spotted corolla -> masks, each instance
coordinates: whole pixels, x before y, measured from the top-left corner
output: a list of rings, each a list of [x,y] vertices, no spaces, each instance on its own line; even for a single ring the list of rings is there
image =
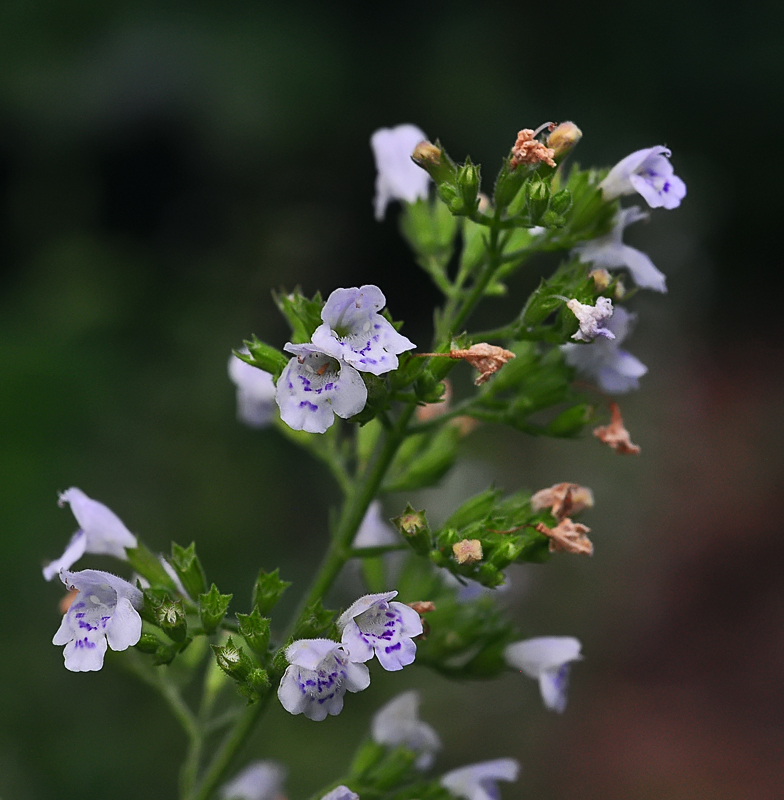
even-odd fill
[[[419,615],[414,609],[400,602],[389,602],[398,594],[397,590],[383,593],[365,595],[353,603],[339,618],[338,626],[342,631],[342,642],[349,654],[352,661],[363,662],[370,660],[375,653],[382,667],[389,671],[396,671],[412,663],[416,656],[416,646],[412,638],[423,633],[423,626]]]
[[[322,310],[321,316],[323,323],[313,332],[312,343],[322,351],[352,366],[359,371],[380,375],[398,368],[398,355],[417,346],[406,337],[397,332],[388,320],[378,313],[386,304],[385,296],[378,287],[370,284],[359,287],[337,289],[331,293]]]
[[[627,226],[640,220],[647,219],[648,215],[636,205],[619,211],[612,230],[606,235],[578,244],[573,248],[572,253],[579,256],[580,261],[584,263],[593,263],[596,267],[609,269],[626,268],[637,286],[661,292],[666,292],[666,280],[664,274],[656,268],[649,256],[641,251],[624,244],[622,240],[623,232]]]
[[[59,576],[69,590],[78,592],[64,616],[61,624],[52,641],[56,645],[65,645],[64,652],[65,665],[68,670],[76,672],[96,671],[102,668],[107,645],[116,651],[122,651],[137,643],[141,637],[142,623],[138,610],[143,606],[143,596],[141,591],[124,580],[109,573],[93,570],[73,572],[62,570]]]
[[[366,689],[370,682],[369,670],[365,665],[352,662],[345,648],[335,641],[324,639],[304,639],[293,642],[284,652],[289,664],[281,680],[278,690],[279,700],[285,709],[295,715],[302,713],[311,720],[322,721],[329,715],[338,715],[342,709],[346,691],[357,692]]]
[[[58,504],[61,508],[68,503],[80,528],[74,533],[61,557],[45,566],[42,573],[48,582],[63,569],[68,569],[85,553],[110,555],[127,561],[126,548],[136,548],[137,540],[115,513],[102,503],[92,499],[77,487],[71,487],[59,495]]]
[[[541,694],[546,707],[561,714],[566,708],[569,673],[572,662],[582,659],[580,641],[573,637],[555,636],[528,639],[508,645],[504,651],[504,658],[510,666],[539,681]]]
[[[633,194],[637,192],[642,196],[651,208],[659,208],[672,209],[678,207],[686,194],[686,186],[683,180],[676,176],[669,160],[672,152],[665,146],[656,146],[636,151],[623,159],[614,166],[599,186],[605,200],[609,201],[620,196]]]
[[[616,335],[614,339],[598,338],[589,345],[567,344],[561,346],[566,362],[575,368],[583,375],[594,379],[604,391],[613,394],[626,392],[639,388],[639,379],[648,371],[646,366],[636,357],[619,347],[629,333],[636,316],[619,306],[607,323],[607,327]]]
[[[343,418],[348,418],[360,412],[365,406],[367,399],[367,389],[359,373],[351,366],[327,354],[320,347],[310,344],[295,344],[287,343],[283,349],[295,355],[284,369],[278,381],[275,398],[283,420],[291,429],[323,434],[333,423],[335,414]]]
[[[515,759],[503,758],[474,764],[451,771],[442,776],[440,784],[452,794],[465,800],[499,800],[500,794],[496,782],[500,780],[511,782],[516,780],[520,769],[519,764]]]
[[[571,338],[579,341],[590,342],[599,336],[614,340],[615,335],[607,326],[606,321],[613,316],[613,307],[610,299],[605,297],[598,297],[594,306],[581,303],[575,298],[569,299],[566,305],[578,319],[579,329]]]

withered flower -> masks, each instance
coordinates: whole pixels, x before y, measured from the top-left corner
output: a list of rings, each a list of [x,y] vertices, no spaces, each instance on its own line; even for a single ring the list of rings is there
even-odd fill
[[[527,129],[519,130],[515,144],[512,149],[512,153],[510,161],[510,171],[514,169],[521,164],[534,165],[543,162],[554,168],[557,163],[552,159],[555,154],[554,150],[534,138],[541,129],[535,131]],[[544,127],[549,127],[553,123],[549,123]]]
[[[592,433],[603,442],[620,454],[640,454],[641,448],[631,442],[629,433],[624,426],[619,406],[614,402],[610,402],[611,420],[609,425],[596,427]]]
[[[594,504],[593,494],[590,489],[577,484],[563,482],[537,492],[531,497],[531,504],[533,511],[539,511],[546,508],[550,508],[553,515],[559,521],[574,513],[578,513],[587,508],[592,508]]]
[[[550,553],[563,552],[592,555],[594,546],[586,534],[590,532],[590,528],[580,523],[575,523],[568,517],[559,522],[555,528],[551,529],[542,523],[536,524],[536,530],[550,538],[549,549]]]
[[[483,556],[483,552],[481,542],[477,539],[468,540],[468,538],[454,544],[452,548],[455,559],[459,565],[475,563],[482,560]]]

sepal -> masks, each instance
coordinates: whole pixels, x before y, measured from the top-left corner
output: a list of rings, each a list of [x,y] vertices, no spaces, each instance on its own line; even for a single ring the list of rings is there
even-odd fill
[[[396,526],[414,552],[423,556],[428,554],[432,546],[432,538],[424,510],[416,511],[409,503],[402,515],[392,519],[392,523]]]
[[[337,615],[335,611],[324,608],[320,598],[308,607],[301,616],[293,634],[293,640],[306,639],[317,639],[321,638],[338,640],[340,638],[336,622]]]
[[[188,629],[185,609],[183,600],[172,601],[170,598],[164,598],[161,603],[154,608],[155,622],[166,635],[175,642],[180,643],[184,642],[187,636]]]
[[[262,617],[257,606],[253,610],[250,614],[237,613],[237,617],[239,624],[239,632],[244,638],[248,645],[254,652],[263,657],[267,655],[270,639],[270,619],[266,617]]]
[[[248,349],[247,353],[240,350],[234,350],[233,354],[241,360],[251,365],[271,374],[276,381],[289,361],[289,357],[285,355],[279,350],[263,342],[254,335],[251,339],[244,341],[244,345]]]
[[[279,567],[269,574],[263,570],[260,571],[254,586],[252,597],[252,607],[257,608],[261,616],[266,616],[274,608],[287,588],[291,585],[291,582],[282,580],[279,575]]]
[[[196,547],[193,541],[186,549],[172,542],[172,554],[169,560],[189,596],[194,599],[207,590],[207,584],[205,572],[196,554]]]
[[[310,342],[314,332],[322,323],[321,314],[324,304],[322,297],[318,291],[310,301],[302,293],[298,287],[291,294],[277,293],[273,292],[273,298],[278,308],[290,325],[292,332],[291,342],[297,344]]]
[[[199,602],[199,612],[201,621],[206,633],[211,634],[219,627],[225,615],[233,595],[232,594],[224,595],[219,592],[216,585],[213,583],[209,591],[205,594],[200,594],[198,598]]]

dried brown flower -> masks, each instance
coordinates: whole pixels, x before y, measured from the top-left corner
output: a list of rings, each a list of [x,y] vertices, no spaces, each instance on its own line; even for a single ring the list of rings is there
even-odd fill
[[[435,611],[437,606],[431,601],[415,601],[407,604],[410,607],[416,611],[420,615]]]
[[[640,454],[641,448],[631,442],[629,433],[624,426],[619,406],[615,403],[611,401],[610,405],[611,417],[611,421],[609,425],[597,427],[593,430],[593,434],[603,442],[620,454]]]
[[[593,492],[588,488],[572,483],[560,483],[539,491],[531,497],[531,506],[535,512],[549,507],[553,515],[557,520],[561,520],[573,513],[578,513],[587,508],[592,508],[594,504]]]
[[[542,161],[552,167],[557,167],[553,157],[555,151],[534,138],[537,132],[530,129],[524,129],[518,132],[517,139],[512,149],[510,164],[511,171],[521,164],[534,165]]]
[[[515,357],[514,353],[503,348],[485,343],[477,343],[466,349],[451,350],[447,353],[417,353],[418,357],[446,357],[465,360],[480,372],[479,376],[475,379],[475,385],[480,385],[485,382],[506,363]]]
[[[482,560],[483,554],[481,542],[477,539],[468,540],[468,538],[454,544],[452,548],[455,559],[459,565],[475,563]]]
[[[551,529],[542,523],[536,524],[536,530],[550,538],[549,549],[550,553],[561,552],[592,555],[594,546],[586,534],[590,532],[590,528],[580,523],[575,523],[568,517],[559,522],[555,528]]]

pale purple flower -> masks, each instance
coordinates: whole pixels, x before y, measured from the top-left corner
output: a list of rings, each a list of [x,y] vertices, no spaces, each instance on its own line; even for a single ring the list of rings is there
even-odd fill
[[[269,426],[275,417],[276,409],[275,399],[276,390],[272,375],[265,371],[251,365],[232,354],[229,359],[228,366],[228,371],[230,378],[237,388],[237,416],[240,421],[252,428],[263,428]]]
[[[109,573],[93,570],[74,572],[62,570],[59,576],[68,589],[78,591],[52,640],[54,645],[65,645],[64,652],[65,665],[68,670],[76,672],[96,671],[102,668],[107,645],[116,651],[122,651],[137,643],[141,637],[142,623],[138,610],[143,606],[143,596],[141,591],[124,580]]]
[[[372,738],[376,743],[393,748],[403,746],[419,754],[415,764],[416,768],[420,770],[428,769],[432,765],[435,754],[441,747],[441,741],[433,728],[419,719],[418,713],[420,702],[419,692],[412,690],[400,694],[381,708],[373,717],[371,729]]]
[[[501,795],[495,781],[501,780],[510,782],[516,780],[520,769],[519,764],[515,759],[505,758],[475,764],[452,771],[442,776],[440,784],[452,794],[465,800],[498,800]]]
[[[608,234],[579,244],[573,248],[573,254],[577,254],[582,263],[592,263],[599,268],[627,268],[636,285],[641,288],[648,288],[661,292],[666,292],[666,278],[654,265],[648,255],[623,243],[622,238],[624,229],[631,224],[649,216],[638,207],[634,206],[627,209],[621,210],[616,218],[614,227]]]
[[[354,548],[378,547],[399,544],[400,538],[393,526],[381,515],[382,507],[380,500],[374,500],[368,508],[352,544]]]
[[[382,667],[389,671],[396,671],[412,663],[416,656],[416,645],[411,638],[424,632],[418,612],[403,603],[389,601],[397,595],[397,591],[365,595],[353,603],[339,618],[338,626],[342,631],[342,642],[353,662],[366,662],[376,655]]]
[[[599,335],[608,339],[614,339],[615,335],[606,325],[606,321],[613,315],[613,308],[611,300],[605,297],[598,297],[595,306],[584,304],[573,298],[565,304],[577,317],[580,329],[570,337],[578,341],[591,342]]]
[[[512,667],[539,681],[541,694],[546,707],[562,714],[566,705],[569,674],[571,663],[583,659],[580,654],[581,646],[579,640],[573,637],[538,637],[514,643],[504,649],[504,659]]]
[[[669,159],[671,151],[662,145],[650,148],[638,150],[623,159],[611,169],[607,176],[600,184],[604,199],[608,201],[623,195],[628,195],[638,192],[646,201],[651,208],[663,207],[669,210],[678,207],[686,192],[685,183],[675,175]]]
[[[340,785],[322,797],[321,800],[359,800],[359,796],[354,792],[344,785]]]
[[[324,433],[333,423],[335,414],[343,418],[348,418],[360,412],[365,406],[367,399],[367,389],[360,375],[353,367],[326,354],[317,346],[310,344],[296,344],[287,343],[283,349],[295,355],[284,369],[277,383],[276,399],[283,421],[294,430],[302,430],[312,433]]]
[[[413,162],[411,156],[416,146],[428,138],[416,125],[403,124],[392,128],[383,128],[376,131],[371,138],[371,144],[377,168],[376,193],[374,201],[375,217],[379,221],[384,218],[387,204],[395,199],[412,203],[419,199],[427,199],[430,179],[428,173]]]
[[[116,514],[103,504],[90,498],[78,488],[72,487],[59,495],[58,504],[60,508],[69,503],[80,529],[73,535],[61,557],[45,566],[42,573],[48,582],[63,569],[68,569],[85,553],[110,555],[123,560],[127,560],[125,549],[137,547],[137,539],[126,527]]]
[[[617,307],[607,326],[615,335],[615,340],[597,339],[589,345],[565,344],[561,348],[567,363],[585,376],[595,379],[603,390],[611,394],[622,393],[639,388],[639,378],[647,372],[647,367],[638,359],[619,346],[627,336],[636,317],[621,307]]]
[[[366,285],[361,287],[343,288],[333,291],[327,300],[321,314],[323,322],[313,333],[312,341],[321,351],[345,362],[360,371],[379,375],[398,368],[397,355],[416,346],[406,337],[397,332],[388,320],[378,313],[386,304],[385,297],[379,288],[373,285]]]
[[[370,682],[369,670],[365,665],[351,662],[346,649],[338,643],[328,639],[306,639],[296,641],[287,648],[285,654],[289,664],[281,680],[278,690],[279,700],[285,709],[295,715],[302,713],[311,720],[322,721],[329,715],[338,715],[343,707],[345,691],[356,692],[366,689]]]
[[[285,769],[274,761],[254,761],[220,789],[220,797],[224,800],[279,800],[283,800],[282,786],[286,775]]]

